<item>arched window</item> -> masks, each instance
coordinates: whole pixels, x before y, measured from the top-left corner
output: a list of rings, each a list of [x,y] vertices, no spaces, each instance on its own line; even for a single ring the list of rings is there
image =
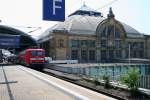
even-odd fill
[[[106,27],[105,27],[102,32],[101,35],[101,37],[106,37]]]
[[[115,38],[120,38],[120,33],[118,29],[116,27],[115,29]]]
[[[109,38],[113,38],[114,36],[114,26],[112,25],[110,26],[108,26],[107,37]]]
[[[105,37],[110,38],[114,38],[112,37],[116,38],[120,38],[120,31],[119,30],[116,26],[112,25],[108,25],[110,26],[105,26],[105,29],[104,27],[101,33],[101,37],[104,37],[107,38]]]
[[[115,40],[115,48],[120,48],[121,46],[121,41],[119,40]]]
[[[126,32],[124,28],[123,24],[116,20],[115,19],[113,13],[111,12],[108,17],[108,19],[102,21],[97,27],[96,34],[98,38],[97,39],[97,44],[101,46],[98,46],[102,62],[104,59],[104,61],[118,59],[124,58],[125,41],[126,37]]]
[[[107,40],[106,39],[102,39],[101,42],[101,48],[106,48],[107,46]]]

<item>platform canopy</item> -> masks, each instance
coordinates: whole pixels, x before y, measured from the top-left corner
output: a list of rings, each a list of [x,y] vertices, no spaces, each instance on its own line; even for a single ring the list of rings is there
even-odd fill
[[[37,43],[35,39],[34,39],[26,33],[14,28],[8,26],[2,25],[0,25],[0,49],[6,49],[12,51],[10,50],[14,50],[14,53],[17,53],[25,49],[30,47],[34,47],[37,46]]]

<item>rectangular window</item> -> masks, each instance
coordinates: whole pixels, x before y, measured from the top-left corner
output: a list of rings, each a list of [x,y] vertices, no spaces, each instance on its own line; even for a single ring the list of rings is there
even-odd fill
[[[95,40],[89,40],[88,43],[89,47],[95,47],[95,43],[96,45]]]
[[[87,51],[85,50],[81,50],[81,56],[82,60],[86,61],[87,59]]]
[[[140,51],[139,52],[139,58],[143,58],[144,56],[144,51],[142,50]]]
[[[107,59],[107,54],[106,50],[102,50],[101,53],[101,59],[103,60]]]
[[[77,60],[78,58],[78,50],[72,50],[71,53],[71,59],[73,60]]]
[[[88,41],[86,40],[81,40],[81,45],[82,47],[86,47],[88,45]]]
[[[79,47],[79,40],[71,40],[71,47]]]
[[[139,42],[138,44],[138,48],[143,49],[144,49],[144,43],[143,42]]]
[[[95,50],[90,50],[89,53],[89,60],[93,61],[94,59],[95,61]]]
[[[133,48],[136,49],[138,49],[138,42],[134,42]]]
[[[126,58],[129,58],[129,50],[126,50]]]
[[[149,66],[145,66],[145,75],[150,75],[150,67]]]
[[[114,57],[114,51],[113,50],[109,50],[109,59],[113,59]]]
[[[116,58],[121,58],[121,52],[122,51],[118,50],[116,52]]]
[[[107,48],[107,41],[105,40],[101,40],[101,47],[105,48],[106,46]]]
[[[128,48],[129,48],[129,42],[126,41],[125,43],[125,47]]]

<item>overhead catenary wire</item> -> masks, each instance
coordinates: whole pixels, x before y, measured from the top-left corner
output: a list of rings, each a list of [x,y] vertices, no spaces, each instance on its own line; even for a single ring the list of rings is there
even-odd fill
[[[23,28],[32,29],[34,29],[26,33],[31,33],[36,31],[42,29],[42,27],[38,27],[28,26],[23,26],[19,25],[21,26],[11,25],[7,25],[10,26],[19,28]]]
[[[96,9],[96,11],[97,11],[106,7],[113,4],[114,3],[118,1],[119,0],[114,0],[102,6],[101,7]]]
[[[79,7],[77,6],[83,2],[86,2],[83,0],[77,0],[71,8],[72,9],[68,8],[71,10],[78,9],[77,7]],[[67,14],[68,17],[70,14]],[[73,12],[73,11],[72,10],[72,12]],[[68,12],[67,11],[67,13],[68,13]]]
[[[29,26],[17,25],[11,25],[7,23],[2,22],[1,25],[5,25],[14,27],[23,28],[42,28],[39,26]],[[1,20],[0,19],[0,21],[1,21]]]

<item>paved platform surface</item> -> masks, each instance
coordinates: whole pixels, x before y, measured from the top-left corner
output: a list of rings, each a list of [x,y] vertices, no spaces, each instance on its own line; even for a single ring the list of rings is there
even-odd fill
[[[92,91],[79,86],[73,84],[51,76],[45,74],[28,68],[18,65],[10,66],[0,66],[0,100],[115,100],[115,99]]]

